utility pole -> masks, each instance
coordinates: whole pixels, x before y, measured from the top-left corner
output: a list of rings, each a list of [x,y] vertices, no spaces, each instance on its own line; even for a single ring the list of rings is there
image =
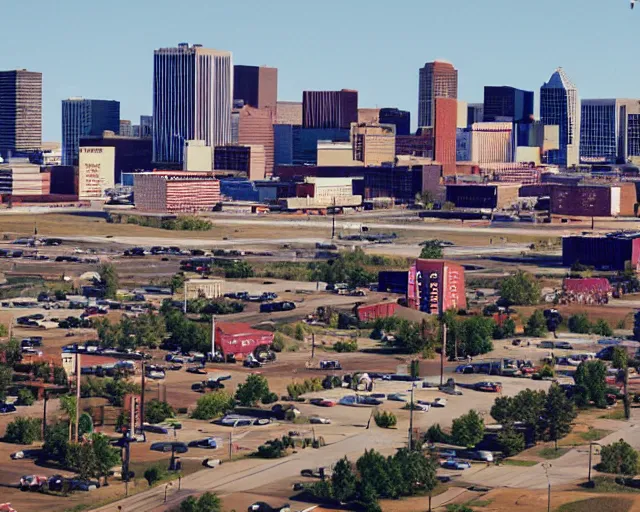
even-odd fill
[[[410,419],[408,437],[408,445],[409,451],[412,451],[413,447],[412,437],[413,427],[414,401],[414,396],[415,382],[412,383],[411,391],[410,414]]]
[[[333,199],[333,203],[332,220],[332,232],[331,239],[333,240],[335,237],[335,225],[336,205],[336,199],[334,195]]]
[[[187,280],[185,280],[184,285],[184,298],[183,313],[186,314],[187,312]]]
[[[46,435],[47,421],[47,408],[48,394],[46,389],[44,389],[44,394],[43,392],[44,398],[43,412],[42,433],[42,437],[44,440]]]
[[[75,426],[75,442],[78,443],[79,439],[79,422],[80,400],[81,378],[80,353],[76,352],[76,369],[75,367],[76,375],[76,403]]]
[[[143,433],[144,431],[143,427],[144,417],[145,395],[145,376],[146,370],[145,368],[146,362],[143,360],[141,365],[142,369],[141,391],[140,414],[140,432]],[[132,425],[132,434],[135,433],[135,425]]]
[[[233,427],[232,429],[229,433],[229,461],[231,461],[232,457],[232,439]]]
[[[312,332],[312,342],[311,357],[312,361],[314,359],[315,351],[315,333]]]
[[[443,339],[442,343],[441,356],[440,381],[440,386],[444,386],[444,361],[446,353],[447,335],[447,324],[443,322],[442,329],[442,335]]]

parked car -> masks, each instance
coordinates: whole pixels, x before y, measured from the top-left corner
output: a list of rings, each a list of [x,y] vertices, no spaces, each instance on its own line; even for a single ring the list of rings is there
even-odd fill
[[[479,450],[477,451],[471,451],[467,453],[467,457],[473,460],[477,460],[487,462],[493,462],[494,458],[492,452],[483,450]]]
[[[216,440],[212,436],[204,439],[196,440],[189,442],[188,446],[193,447],[209,449],[217,449],[218,447]]]
[[[436,398],[435,398],[431,405],[434,407],[445,407],[447,404],[447,400],[446,398],[438,397]]]
[[[387,400],[394,401],[403,402],[407,402],[407,397],[405,394],[399,393],[392,393],[387,395]]]
[[[82,491],[91,491],[96,489],[100,487],[100,483],[96,481],[77,479],[68,479],[69,485],[69,491],[75,491],[77,490]]]
[[[189,373],[197,374],[201,374],[203,375],[207,373],[205,369],[201,366],[191,366],[193,367],[188,367],[186,371]]]
[[[254,503],[248,507],[248,512],[290,512],[290,504],[285,504],[279,507],[273,507],[265,502],[260,501]]]
[[[47,484],[47,477],[39,475],[25,475],[20,478],[19,485],[20,490],[25,491],[36,491],[40,490],[43,486]]]
[[[471,464],[468,462],[455,459],[449,459],[442,462],[441,467],[445,469],[462,470],[466,469],[471,468]]]
[[[502,384],[498,382],[483,381],[475,384],[474,389],[478,391],[498,393],[502,391]]]
[[[457,455],[456,451],[452,449],[441,449],[439,453],[440,457],[449,460],[447,459],[452,459],[456,457]]]
[[[3,403],[5,404],[0,404],[0,413],[5,414],[3,413],[7,413],[16,412],[16,408],[14,404],[9,404]]]
[[[331,420],[327,418],[317,417],[310,417],[309,420],[311,424],[331,424]]]

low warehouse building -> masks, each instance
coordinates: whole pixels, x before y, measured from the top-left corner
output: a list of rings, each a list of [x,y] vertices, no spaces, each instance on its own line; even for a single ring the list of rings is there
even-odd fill
[[[620,232],[608,234],[604,236],[590,235],[583,236],[579,235],[564,237],[562,244],[562,251],[563,265],[568,267],[577,262],[586,265],[609,270],[624,270],[628,261],[633,268],[637,269],[640,258],[640,232],[631,233]]]
[[[223,289],[224,281],[219,279],[191,279],[185,282],[185,293],[187,300],[202,298],[209,299],[216,299],[223,296]]]
[[[634,207],[636,200],[636,192],[634,183],[618,183],[614,185],[562,185],[558,184],[550,186],[551,208],[551,213],[558,215],[593,216],[600,217],[635,216]]]
[[[520,184],[500,184],[454,184],[446,186],[446,201],[454,204],[458,208],[495,209],[502,209],[510,206],[518,201]]]
[[[160,213],[183,213],[203,211],[211,211],[217,204],[221,202],[220,183],[211,173],[197,172],[164,172],[142,173],[134,175],[134,198],[136,209],[142,211]]]

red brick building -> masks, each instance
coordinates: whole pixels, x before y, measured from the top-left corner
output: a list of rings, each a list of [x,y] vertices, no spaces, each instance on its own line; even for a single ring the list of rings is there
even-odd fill
[[[137,210],[158,213],[183,213],[203,211],[210,211],[221,201],[220,184],[212,173],[196,172],[173,172],[162,171],[150,173],[143,173],[134,175],[134,200]]]
[[[435,117],[433,133],[434,141],[434,160],[442,165],[445,175],[455,172],[456,166],[456,139],[457,117],[457,99],[439,97],[435,99]]]

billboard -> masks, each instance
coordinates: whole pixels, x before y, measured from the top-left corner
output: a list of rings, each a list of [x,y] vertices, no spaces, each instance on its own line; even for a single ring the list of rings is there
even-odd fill
[[[103,199],[105,190],[114,187],[115,183],[115,147],[79,147],[79,200]]]

